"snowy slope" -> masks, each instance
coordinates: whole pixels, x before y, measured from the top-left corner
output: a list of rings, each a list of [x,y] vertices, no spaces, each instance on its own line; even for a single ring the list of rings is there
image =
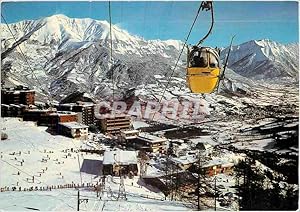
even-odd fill
[[[1,194],[0,205],[0,209],[7,211],[20,211],[35,210],[33,209],[44,211],[76,211],[77,197],[77,191],[74,189],[63,189],[65,190],[50,191],[22,192],[6,192]],[[137,194],[127,195],[128,200],[124,201],[117,201],[114,199],[110,199],[105,195],[101,200],[97,198],[95,192],[83,190],[81,192],[82,198],[88,198],[88,203],[83,202],[80,206],[81,211],[153,211],[153,212],[160,211],[189,211],[190,209],[184,206],[187,204],[168,201],[163,201],[152,199],[142,198]],[[15,205],[16,199],[18,203]]]
[[[46,211],[65,211],[76,210],[77,196],[77,190],[73,188],[55,189],[44,191],[11,191],[12,186],[19,187],[28,189],[37,186],[38,188],[56,185],[89,183],[96,184],[100,178],[100,171],[103,157],[96,154],[84,154],[75,152],[86,144],[86,141],[73,139],[58,135],[53,136],[46,132],[47,127],[39,127],[33,122],[26,122],[16,118],[1,118],[0,121],[9,137],[5,142],[0,141],[0,188],[10,187],[10,191],[0,192],[0,210],[9,211],[21,211],[35,209]],[[79,206],[81,210],[96,211],[100,210],[111,211],[159,211],[163,210],[178,211],[187,210],[186,206],[182,202],[168,201],[164,201],[164,196],[162,192],[154,192],[150,190],[145,186],[141,186],[139,176],[132,179],[126,178],[124,181],[126,190],[127,200],[115,201],[119,190],[119,178],[108,176],[106,179],[106,183],[105,191],[102,195],[102,200],[96,197],[96,192],[85,188],[81,188],[81,197],[90,199],[87,204],[83,203]],[[86,168],[89,162],[93,164],[90,169]],[[109,187],[114,197],[110,198]],[[36,181],[31,181],[33,175]],[[22,167],[19,163],[24,160]],[[69,149],[73,148],[74,152]]]

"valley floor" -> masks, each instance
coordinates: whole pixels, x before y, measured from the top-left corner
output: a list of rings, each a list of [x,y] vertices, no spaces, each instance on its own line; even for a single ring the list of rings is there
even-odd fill
[[[130,179],[125,179],[125,185],[127,200],[116,200],[119,192],[119,177],[106,177],[104,193],[97,198],[96,192],[92,190],[92,186],[100,182],[102,156],[78,151],[81,149],[111,149],[107,145],[91,141],[93,136],[91,133],[89,141],[72,139],[58,135],[49,134],[46,127],[38,127],[34,122],[25,122],[17,118],[1,118],[1,128],[8,135],[8,139],[0,141],[0,188],[4,191],[0,193],[0,210],[24,210],[28,209],[49,210],[76,210],[77,190],[73,188],[65,188],[69,185],[86,185],[80,188],[82,198],[88,198],[89,202],[80,204],[80,210],[114,210],[129,211],[188,210],[196,208],[196,197],[192,195],[186,199],[183,194],[176,197],[176,201],[172,201],[159,190],[147,185],[137,177]],[[209,161],[225,160],[236,164],[242,158],[249,157],[255,160],[255,166],[262,170],[270,170],[273,176],[285,175],[285,181],[280,184],[285,185],[289,184],[298,187],[297,176],[294,171],[298,162],[298,144],[294,143],[280,142],[298,132],[298,98],[295,92],[288,93],[288,87],[278,92],[279,88],[271,89],[268,93],[258,89],[254,97],[231,97],[214,94],[206,97],[206,101],[217,108],[210,111],[210,117],[198,123],[187,122],[183,123],[177,120],[162,120],[161,123],[142,120],[133,121],[134,128],[164,136],[171,140],[182,140],[185,146],[184,150],[186,154],[193,152],[198,142],[212,147],[209,151]],[[223,196],[227,193],[232,193],[235,200],[237,200],[235,186],[236,180],[234,175],[218,174],[217,179],[218,192]],[[149,166],[146,175],[159,175],[161,159],[159,155],[156,155]],[[201,208],[207,210],[214,210],[214,197],[201,197]],[[221,200],[217,199],[217,210],[238,210],[238,201],[232,201],[227,207],[220,206]],[[208,177],[202,181],[208,189],[212,191],[214,178]],[[270,163],[274,158],[279,159],[280,163]],[[184,97],[194,98],[192,94]],[[12,191],[12,187],[16,187],[16,191]],[[269,160],[264,159],[266,154]],[[289,166],[288,170],[282,169]],[[58,186],[63,188],[53,189]]]

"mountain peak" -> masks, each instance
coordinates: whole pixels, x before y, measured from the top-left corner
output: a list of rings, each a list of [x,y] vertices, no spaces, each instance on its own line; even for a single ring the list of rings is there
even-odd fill
[[[67,19],[71,18],[69,17],[64,14],[55,14],[46,18],[53,19],[51,18],[63,19]]]
[[[245,42],[239,45],[252,45],[256,46],[254,45],[264,46],[270,44],[274,44],[278,43],[274,41],[269,39],[256,39],[252,40]]]
[[[234,70],[238,73],[244,76],[248,77],[252,77],[258,79],[262,79],[291,76],[296,76],[298,71],[297,65],[298,63],[298,51],[295,50],[295,45],[286,45],[273,41],[269,39],[262,39],[260,40],[252,40],[232,47],[232,51],[229,60],[229,65],[228,67]],[[226,53],[228,51],[228,47],[222,52]]]

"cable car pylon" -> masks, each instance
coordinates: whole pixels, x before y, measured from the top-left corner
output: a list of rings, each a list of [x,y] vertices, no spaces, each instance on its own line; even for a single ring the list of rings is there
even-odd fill
[[[228,61],[232,46],[233,42],[234,39],[236,35],[235,35],[233,36],[232,36],[229,48],[225,61],[222,74],[221,75],[219,79],[218,85],[217,88],[217,92],[219,91],[219,87],[221,79],[222,80],[224,80],[225,76],[225,72],[228,65]]]

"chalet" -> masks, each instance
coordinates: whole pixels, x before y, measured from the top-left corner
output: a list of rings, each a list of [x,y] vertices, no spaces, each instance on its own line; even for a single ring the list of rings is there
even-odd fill
[[[226,163],[225,163],[221,165],[221,173],[224,173],[229,174],[233,173],[233,169],[235,164],[230,162]]]
[[[211,160],[203,163],[201,166],[201,168],[206,175],[211,176],[222,173],[231,174],[233,170],[234,165],[235,164],[224,160],[220,158],[215,158]],[[197,168],[195,169],[195,166],[197,166],[197,164],[193,164],[193,167],[189,167],[195,170],[196,172]],[[190,170],[193,172],[191,169]]]
[[[88,137],[88,129],[89,127],[80,123],[76,122],[59,122],[58,125],[58,132],[59,134],[67,136],[72,138],[76,138],[87,139]]]
[[[170,174],[166,175],[154,176],[144,176],[143,179],[146,185],[150,185],[154,187],[154,188],[158,188],[161,191],[166,195],[169,195],[172,191],[172,189],[177,189],[179,193],[192,192],[195,190],[195,184],[197,183],[197,179],[192,173],[185,171],[179,171],[181,172],[177,172]],[[170,186],[170,184],[177,185],[175,186]]]
[[[180,157],[186,155],[190,147],[189,146],[189,145],[182,140],[178,139],[174,139],[176,140],[171,140],[173,147],[173,154],[177,156],[178,157]]]
[[[187,155],[189,156],[184,156],[176,158],[171,158],[171,162],[178,166],[179,168],[183,170],[187,170],[189,168],[195,163],[198,161],[197,157],[194,155]]]
[[[116,151],[106,151],[104,152],[103,163],[103,175],[110,175],[114,176],[127,175],[137,176],[138,172],[138,167],[137,163],[138,163],[137,157],[137,153],[134,151],[126,151],[118,150]]]
[[[132,145],[133,147],[138,149],[142,149],[149,152],[159,152],[163,153],[165,151],[165,147],[167,140],[166,138],[160,137],[155,136],[148,133],[142,132],[141,132],[136,139],[132,141]]]

